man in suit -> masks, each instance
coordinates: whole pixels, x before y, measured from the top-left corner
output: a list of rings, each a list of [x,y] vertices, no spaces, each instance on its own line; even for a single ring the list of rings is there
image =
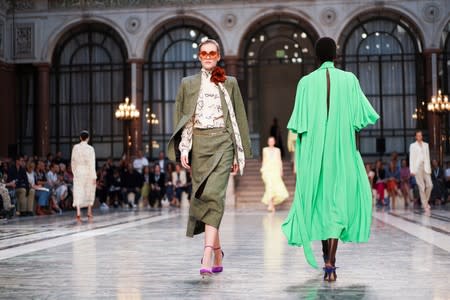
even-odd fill
[[[157,203],[158,208],[161,208],[161,201],[165,194],[165,173],[162,173],[159,164],[158,164],[154,166],[154,171],[150,176],[150,181],[149,179],[151,189],[150,194],[150,204],[153,208],[153,205],[154,207],[156,200],[158,204]]]
[[[415,176],[415,179],[419,189],[420,196],[422,207],[428,213],[430,210],[429,200],[433,186],[431,178],[431,169],[429,149],[428,143],[424,142],[423,139],[422,131],[418,130],[415,135],[416,141],[410,145],[410,162],[409,160],[411,176]]]

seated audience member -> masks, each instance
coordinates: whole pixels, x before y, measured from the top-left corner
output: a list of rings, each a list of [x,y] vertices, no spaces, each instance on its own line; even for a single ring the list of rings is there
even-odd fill
[[[72,173],[70,164],[66,166],[65,164],[61,163],[59,166],[60,171],[58,175],[61,181],[66,185],[67,189],[67,196],[64,200],[63,198],[60,202],[60,205],[61,209],[71,208],[73,207],[72,205],[71,196],[73,193],[73,173]]]
[[[161,172],[161,170],[159,164],[154,165],[154,171],[150,177],[150,204],[153,208],[156,204],[158,208],[161,208],[162,206],[161,202],[165,194],[165,185],[166,181],[165,178],[165,174]]]
[[[143,169],[143,185],[141,191],[142,195],[143,203],[142,202],[143,207],[150,207],[149,197],[150,193],[150,176],[151,178],[150,167],[148,166],[144,166]]]
[[[58,176],[59,171],[59,167],[56,163],[52,163],[49,170],[46,175],[47,181],[47,186],[50,188],[51,196],[50,206],[52,210],[55,210],[61,213],[61,210],[58,203],[61,203],[61,200],[65,200],[68,194],[67,187],[60,176]]]
[[[38,183],[35,171],[35,163],[31,161],[27,163],[26,173],[28,181],[31,187],[35,191],[35,195],[37,199],[36,210],[36,214],[39,215],[51,214],[52,212],[51,208],[50,201],[51,194],[49,189],[45,187]]]
[[[171,173],[167,173],[168,169],[169,161],[167,157],[165,155],[164,151],[160,151],[159,154],[158,158],[155,162],[154,161],[155,165],[159,165],[160,169],[160,172],[165,174],[169,174],[169,178]]]
[[[2,201],[3,207],[3,211],[8,217],[12,217],[14,215],[14,211],[15,207],[12,203],[11,200],[10,193],[6,184],[4,181],[3,172],[0,171],[0,196]],[[1,161],[0,164],[1,166]]]
[[[105,210],[109,209],[109,207],[106,202],[107,202],[108,191],[107,172],[105,167],[103,167],[97,171],[96,189],[95,196],[99,201],[100,203],[100,209]]]
[[[112,204],[116,209],[120,205],[124,204],[125,199],[122,199],[121,186],[122,188],[121,178],[120,173],[118,169],[114,169],[113,172],[112,176],[109,178],[108,183],[108,193],[110,200],[110,205],[112,202]]]
[[[45,168],[46,170],[50,169],[51,164],[53,163],[53,159],[54,159],[53,155],[51,152],[47,154],[47,159],[45,161]]]
[[[385,200],[385,192],[384,194],[385,186],[385,168],[384,170],[383,164],[381,160],[377,160],[375,165],[375,169],[374,171],[375,175],[373,180],[374,184],[374,187],[377,192],[377,205],[388,205],[387,200],[386,198]]]
[[[450,162],[449,160],[446,164],[445,174],[445,178],[446,186],[447,190],[450,189]]]
[[[13,192],[7,189],[13,185],[11,183],[7,184],[7,169],[3,167],[4,162],[0,159],[0,197],[2,201],[4,215],[8,217],[12,217],[14,214],[15,206],[11,200],[11,194],[13,194]]]
[[[149,166],[149,163],[146,157],[144,156],[142,151],[140,150],[139,149],[137,157],[134,159],[133,164],[133,168],[138,172],[141,174],[142,174],[143,169],[145,166]]]
[[[445,175],[443,170],[439,165],[438,161],[434,158],[431,163],[432,165],[432,172],[431,177],[433,185],[433,186],[430,198],[430,202],[435,205],[439,205],[444,202],[446,201]]]
[[[170,162],[169,162],[167,166],[167,174],[170,174],[170,176],[166,176],[165,179],[165,196],[168,201],[172,201],[172,200],[174,197],[174,192],[175,192],[172,180],[172,176],[171,175],[175,170],[175,168],[174,163]]]
[[[30,188],[26,172],[24,165],[24,161],[23,157],[18,156],[15,160],[15,164],[8,170],[8,183],[9,189],[15,189],[15,194],[18,201],[18,205],[17,209],[21,216],[34,215],[34,206],[35,190]]]
[[[396,206],[396,198],[398,194],[398,185],[400,181],[400,170],[397,166],[397,162],[393,160],[389,163],[389,167],[387,169],[385,173],[386,175],[386,188],[390,199],[391,205],[391,206],[394,210]]]
[[[171,173],[172,177],[172,182],[175,192],[174,196],[171,200],[171,205],[173,206],[180,207],[181,200],[182,194],[185,190],[187,181],[186,177],[186,173],[184,169],[182,169],[181,164],[177,163],[175,167],[175,171]]]
[[[409,167],[406,159],[401,160],[400,179],[400,189],[405,202],[405,208],[407,208],[411,200],[410,199],[411,183],[410,185],[411,180],[411,176]]]
[[[132,164],[129,163],[127,168],[122,172],[121,176],[122,192],[122,196],[125,201],[127,201],[130,207],[136,207],[136,203],[138,203],[141,195],[140,191],[143,184],[142,174],[140,174],[134,169]]]
[[[58,151],[55,156],[53,160],[53,164],[54,163],[58,165],[63,164],[67,164],[67,160],[63,158],[63,155],[61,151]]]

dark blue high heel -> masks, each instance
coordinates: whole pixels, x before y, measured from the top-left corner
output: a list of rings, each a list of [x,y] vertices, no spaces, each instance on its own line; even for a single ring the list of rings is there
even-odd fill
[[[325,266],[323,269],[325,273],[324,274],[324,280],[329,282],[334,281],[336,281],[337,278],[336,271],[337,268],[333,266]]]

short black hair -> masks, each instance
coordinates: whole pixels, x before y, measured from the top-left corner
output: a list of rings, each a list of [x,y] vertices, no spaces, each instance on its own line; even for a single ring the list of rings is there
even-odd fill
[[[318,58],[321,63],[328,61],[333,61],[336,57],[336,49],[337,49],[335,41],[331,38],[327,37],[321,37],[315,44],[315,49],[316,57]]]
[[[80,138],[83,142],[84,141],[89,138],[89,132],[86,130],[82,130],[80,133]]]

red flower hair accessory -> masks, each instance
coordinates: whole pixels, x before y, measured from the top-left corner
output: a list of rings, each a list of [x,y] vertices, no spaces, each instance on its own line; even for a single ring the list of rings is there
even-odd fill
[[[225,71],[223,68],[216,66],[213,70],[211,74],[211,82],[216,83],[214,84],[218,85],[218,83],[222,83],[226,81]]]

